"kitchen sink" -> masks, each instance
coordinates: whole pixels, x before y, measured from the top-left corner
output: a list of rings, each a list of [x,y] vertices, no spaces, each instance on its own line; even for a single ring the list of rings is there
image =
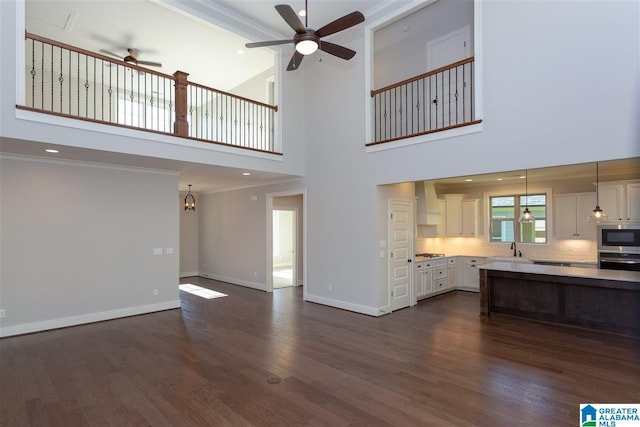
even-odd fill
[[[533,261],[527,258],[520,257],[506,256],[498,256],[494,257],[490,257],[486,258],[486,263],[497,262],[523,263],[529,264],[533,264]]]

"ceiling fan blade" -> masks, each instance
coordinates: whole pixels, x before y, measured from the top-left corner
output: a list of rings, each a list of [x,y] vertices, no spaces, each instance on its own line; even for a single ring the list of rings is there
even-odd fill
[[[144,65],[158,67],[162,67],[162,64],[157,62],[145,61],[141,61],[139,60],[135,62],[138,65]]]
[[[324,41],[320,41],[319,49],[323,51],[343,59],[348,60],[354,57],[356,53],[356,51],[350,49],[339,45]]]
[[[297,70],[301,63],[304,57],[305,56],[297,51],[295,51],[287,67],[287,71]]]
[[[291,28],[298,34],[306,34],[306,29],[296,13],[289,5],[284,5],[276,5],[275,7],[278,12]]]
[[[293,39],[288,39],[286,40],[276,40],[270,41],[256,42],[246,43],[245,46],[247,48],[263,47],[267,46],[278,45],[282,44],[293,43]]]
[[[333,34],[356,25],[364,21],[365,19],[364,15],[360,12],[356,11],[335,20],[317,30],[315,33],[318,37],[322,37]]]

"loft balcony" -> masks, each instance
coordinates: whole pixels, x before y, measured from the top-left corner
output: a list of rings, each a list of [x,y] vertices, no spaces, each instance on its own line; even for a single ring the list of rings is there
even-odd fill
[[[280,154],[275,143],[275,126],[278,107],[242,97],[188,80],[188,72],[177,71],[172,75],[164,74],[138,65],[134,62],[126,62],[32,34],[26,32],[25,51],[25,105],[15,106],[20,109],[103,124],[186,138],[208,144],[214,144],[272,154]]]
[[[396,83],[371,91],[374,120],[373,140],[365,146],[376,146],[391,142],[477,124],[483,121],[476,118],[474,99],[474,58],[470,57],[465,59]]]

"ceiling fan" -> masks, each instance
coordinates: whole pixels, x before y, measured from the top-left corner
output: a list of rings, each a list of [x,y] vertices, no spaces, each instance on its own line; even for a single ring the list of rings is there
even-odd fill
[[[287,71],[296,70],[300,65],[305,55],[309,55],[313,53],[318,49],[343,59],[348,60],[355,56],[356,52],[343,46],[320,40],[321,38],[349,28],[362,22],[366,19],[360,11],[353,12],[335,20],[317,30],[314,30],[308,27],[308,13],[305,14],[305,24],[303,24],[291,6],[281,4],[274,7],[285,21],[295,32],[293,39],[267,41],[248,43],[244,46],[248,48],[262,47],[289,43],[293,42],[296,49],[287,67]],[[305,12],[308,12],[307,1],[305,0]]]
[[[157,67],[161,67],[162,65],[161,63],[157,62],[138,60],[138,56],[141,52],[140,50],[133,48],[127,48],[128,55],[122,57],[122,56],[105,49],[101,49],[100,52],[102,52],[120,59],[125,62],[133,63],[137,65],[143,65]]]

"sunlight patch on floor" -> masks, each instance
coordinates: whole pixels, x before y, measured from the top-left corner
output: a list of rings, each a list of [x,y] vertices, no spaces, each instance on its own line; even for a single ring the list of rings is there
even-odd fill
[[[225,297],[229,295],[223,293],[191,284],[181,284],[178,289],[200,297],[208,299],[212,299],[216,298]]]

